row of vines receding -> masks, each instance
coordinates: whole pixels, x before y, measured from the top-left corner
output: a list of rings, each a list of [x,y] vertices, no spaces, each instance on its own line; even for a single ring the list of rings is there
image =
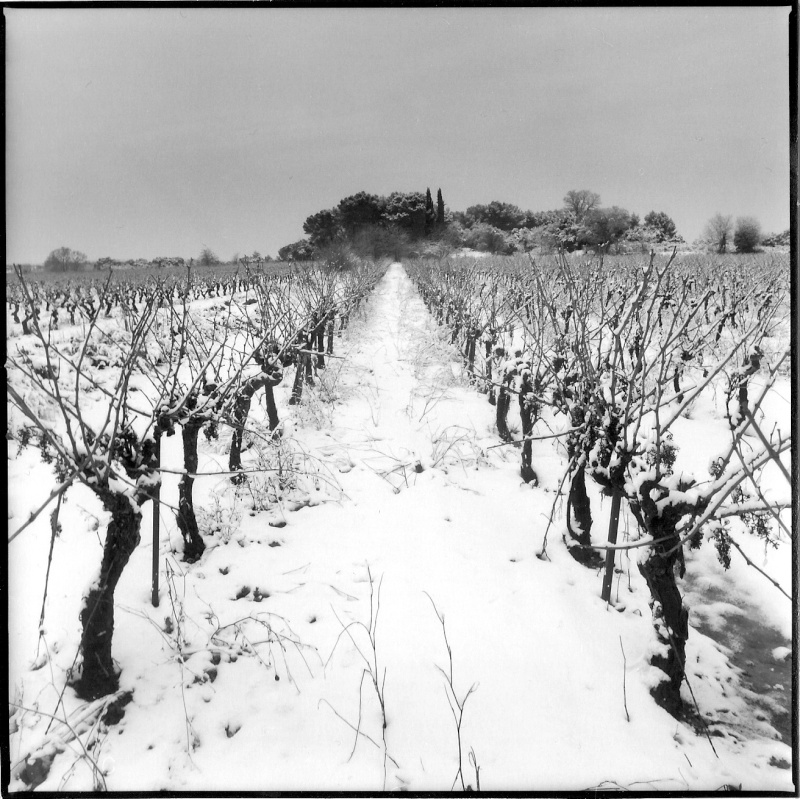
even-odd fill
[[[788,270],[785,262],[672,256],[573,259],[563,255],[546,259],[448,260],[411,262],[406,267],[435,319],[450,330],[451,342],[459,348],[471,380],[495,408],[500,443],[520,447],[520,476],[531,484],[538,480],[533,454],[534,442],[562,445],[567,465],[559,480],[567,499],[563,540],[574,558],[589,568],[605,567],[602,598],[609,602],[616,551],[636,549],[639,568],[649,590],[657,646],[651,662],[665,674],[652,693],[659,704],[677,716],[683,710],[681,690],[689,625],[678,581],[684,576],[686,552],[710,540],[723,564],[729,566],[731,547],[740,551],[736,537],[748,532],[773,543],[781,533],[790,534],[784,510],[790,506],[789,431],[769,421],[763,410],[779,376],[785,376],[790,368]],[[704,474],[685,466],[681,455],[686,443],[673,436],[680,420],[690,416],[701,398],[712,397],[723,409],[730,435]],[[593,517],[586,479],[593,481],[612,502],[608,534],[592,535]],[[636,534],[626,543],[616,543],[620,512],[626,508],[635,523]],[[516,439],[508,418],[512,403],[518,407],[521,435]],[[547,559],[547,534],[554,520],[555,502],[539,557]]]
[[[110,517],[96,577],[83,597],[80,612],[82,634],[69,679],[80,697],[91,700],[117,690],[120,675],[112,658],[115,588],[141,536],[143,503],[158,500],[163,468],[160,462],[161,439],[181,431],[183,459],[176,516],[185,561],[198,560],[206,546],[195,515],[193,485],[198,473],[198,440],[201,432],[210,440],[218,438],[223,427],[231,431],[227,471],[214,472],[240,485],[264,465],[243,463],[243,441],[253,397],[263,389],[269,420],[268,446],[279,446],[282,428],[272,390],[289,374],[293,380],[291,403],[301,403],[304,387],[324,365],[351,316],[366,299],[384,269],[373,263],[352,263],[345,269],[323,263],[269,271],[244,263],[238,271],[214,273],[179,270],[170,275],[110,275],[107,279],[31,282],[17,268],[16,280],[7,283],[7,324],[14,325],[7,352],[8,439],[21,446],[37,446],[57,473],[57,484],[44,503],[9,537],[9,541],[24,533],[41,513],[50,511],[53,534],[59,529],[59,511],[68,488],[79,482],[96,494]]]

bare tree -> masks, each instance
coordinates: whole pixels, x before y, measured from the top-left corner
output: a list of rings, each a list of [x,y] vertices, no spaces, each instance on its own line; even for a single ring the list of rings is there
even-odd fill
[[[581,221],[587,212],[599,206],[600,202],[600,195],[589,190],[571,190],[564,196],[564,204],[567,209],[573,213],[578,221]]]
[[[82,252],[65,247],[60,247],[49,254],[44,263],[45,269],[60,272],[73,270],[78,268],[87,262],[87,256]]]
[[[721,254],[727,252],[727,247],[733,231],[732,217],[717,213],[709,220],[704,231],[703,238],[707,243],[710,248]]]

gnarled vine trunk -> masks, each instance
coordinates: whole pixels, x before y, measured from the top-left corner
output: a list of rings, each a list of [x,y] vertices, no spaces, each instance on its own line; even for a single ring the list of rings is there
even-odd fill
[[[327,317],[327,354],[333,354],[334,347],[335,325],[335,318],[336,316],[335,311],[330,311]]]
[[[529,373],[525,373],[522,380],[519,398],[519,402],[523,439],[523,445],[521,459],[521,476],[526,483],[538,484],[538,478],[532,467],[532,443],[529,439],[532,434],[535,420],[537,416],[537,405],[533,393],[533,387]]]
[[[475,360],[477,339],[478,332],[471,329],[470,330],[467,336],[465,351],[465,356],[467,363],[467,370],[470,377],[470,382],[475,382],[475,368],[474,364]]]
[[[663,671],[668,679],[658,684],[651,692],[657,703],[674,716],[679,714],[683,706],[680,694],[680,688],[684,675],[686,642],[688,638],[688,610],[683,606],[682,597],[676,583],[674,569],[678,558],[677,553],[668,553],[663,545],[654,546],[646,558],[639,565],[640,573],[644,576],[651,593],[651,605],[654,626],[659,642],[664,646],[664,651],[653,656],[650,663]]]
[[[494,390],[491,384],[492,378],[492,362],[491,358],[492,352],[492,345],[491,341],[487,340],[484,343],[485,350],[484,354],[485,370],[485,383],[480,388],[481,393],[485,391],[489,394],[489,401],[492,405],[494,401]]]
[[[310,357],[304,353],[299,353],[297,356],[296,370],[293,383],[292,390],[288,403],[290,405],[294,405],[299,404],[302,398],[303,384],[303,380],[306,369],[306,360]]]
[[[272,369],[272,371],[257,375],[244,382],[236,397],[232,414],[233,432],[229,457],[229,470],[238,473],[241,469],[241,452],[244,430],[248,418],[253,396],[259,388],[264,387],[268,388],[267,397],[267,408],[270,421],[270,429],[274,430],[278,424],[278,420],[272,388],[281,382],[283,375],[281,369]],[[240,473],[232,476],[231,480],[236,484],[242,483],[246,476]],[[302,376],[302,371],[298,364],[298,375]],[[300,383],[302,387],[302,378]]]
[[[499,435],[502,440],[507,442],[511,440],[511,435],[508,427],[507,416],[510,405],[510,395],[505,384],[505,379],[502,385],[498,389],[496,403],[496,423]]]
[[[325,369],[325,324],[326,318],[324,314],[319,321],[315,325],[312,336],[315,346],[317,354],[316,365],[317,369]]]
[[[684,568],[682,545],[676,527],[687,510],[679,505],[666,506],[658,515],[652,495],[657,490],[655,481],[645,481],[640,489],[641,503],[632,503],[631,508],[639,521],[655,541],[640,559],[638,567],[650,590],[653,623],[660,649],[651,659],[651,664],[662,670],[667,678],[650,691],[656,702],[674,716],[679,715],[683,708],[680,690],[685,671],[685,648],[689,633],[688,614],[676,581],[676,570],[683,576]],[[682,491],[688,486],[681,486]]]
[[[104,490],[95,489],[105,508],[111,515],[106,535],[99,578],[89,591],[80,614],[80,620],[83,627],[81,646],[83,657],[79,676],[74,685],[77,694],[83,699],[92,700],[116,691],[118,687],[118,675],[114,666],[111,647],[114,628],[114,593],[120,577],[130,557],[140,540],[141,513],[127,496]]]
[[[572,478],[568,495],[566,521],[567,532],[569,536],[567,542],[568,550],[574,559],[583,565],[592,568],[597,568],[602,565],[603,559],[596,550],[591,549],[591,532],[593,521],[590,502],[586,487],[585,470],[585,464],[581,464],[576,470]]]
[[[593,521],[591,513],[591,507],[586,487],[585,474],[585,465],[581,465],[576,470],[571,481],[568,499],[568,508],[567,523],[571,536],[583,546],[591,545],[590,535]],[[575,522],[575,527],[572,526],[571,521]]]
[[[197,561],[202,555],[205,549],[205,545],[199,531],[193,505],[193,487],[194,479],[189,473],[196,473],[199,461],[197,448],[199,432],[203,424],[203,420],[190,417],[182,426],[182,434],[184,457],[184,468],[187,473],[183,475],[179,484],[179,504],[177,518],[177,524],[184,541],[184,561],[191,563]]]
[[[270,382],[265,385],[265,393],[266,405],[269,422],[269,428],[271,432],[277,428],[280,422],[274,395],[273,386]]]

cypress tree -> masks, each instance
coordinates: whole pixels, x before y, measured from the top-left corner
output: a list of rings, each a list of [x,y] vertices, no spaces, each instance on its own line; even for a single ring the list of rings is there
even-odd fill
[[[436,213],[434,209],[430,188],[426,188],[425,211],[425,225],[426,233],[431,231],[435,224],[436,220]]]
[[[443,226],[445,221],[444,216],[444,204],[441,189],[439,188],[437,192],[437,199],[436,222],[437,226]]]

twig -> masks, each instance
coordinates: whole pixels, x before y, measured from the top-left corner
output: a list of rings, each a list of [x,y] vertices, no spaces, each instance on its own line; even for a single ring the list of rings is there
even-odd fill
[[[727,539],[740,553],[748,565],[752,567],[761,574],[783,594],[789,599],[792,599],[791,595],[784,590],[777,581],[776,581],[760,568],[746,555],[739,544],[733,540],[732,536],[728,535]]]
[[[71,473],[69,477],[52,491],[45,501],[40,505],[38,509],[30,514],[28,518],[8,539],[9,544],[17,537],[36,519],[52,500],[58,497],[60,504],[62,494],[71,486],[75,479],[83,470],[90,460],[87,458],[82,461]]]
[[[388,754],[386,735],[387,724],[386,715],[385,692],[386,669],[383,670],[383,678],[379,682],[379,670],[377,657],[376,638],[380,607],[380,597],[383,577],[379,580],[377,595],[374,591],[374,581],[367,563],[367,571],[370,587],[370,621],[369,626],[360,621],[354,621],[345,625],[341,620],[331,604],[332,612],[342,628],[331,652],[323,667],[323,671],[330,661],[341,638],[346,633],[366,665],[362,672],[359,688],[359,714],[357,727],[350,725],[357,733],[353,748],[350,757],[354,754],[360,732],[362,692],[364,676],[369,673],[381,710],[382,733],[384,760],[384,790],[386,785],[386,764],[388,759],[399,769],[398,763]],[[355,626],[360,626],[366,631],[370,646],[372,658],[368,658],[357,644],[349,628]]]
[[[621,634],[619,640],[623,658],[623,693],[624,707],[626,715],[627,721],[630,722],[630,717],[627,706],[626,683],[626,676],[627,662],[622,641]]]
[[[463,754],[461,731],[465,706],[472,693],[477,690],[478,684],[474,683],[460,701],[456,693],[453,682],[453,666],[452,651],[447,636],[444,617],[439,611],[432,597],[425,590],[424,594],[428,597],[441,624],[449,661],[449,672],[445,672],[440,666],[436,666],[446,680],[445,692],[455,722],[458,748],[458,769],[453,782],[453,787],[460,777],[462,791],[468,790],[464,778],[462,762]]]
[[[545,435],[528,437],[517,440],[513,440],[493,445],[486,448],[487,450],[510,445],[521,443],[528,441],[533,441],[549,439],[562,437],[569,434],[583,430],[583,427],[577,427],[575,428],[571,428],[561,432]]]
[[[25,711],[51,719],[51,723],[55,721],[65,725],[75,740],[77,740],[83,750],[85,758],[90,762],[95,778],[98,774],[102,782],[103,790],[107,790],[107,786],[105,780],[105,776],[97,763],[89,754],[82,740],[72,725],[66,720],[37,709],[29,708],[17,704],[9,701],[9,705]],[[105,698],[106,701],[101,702],[98,709],[101,714],[105,707],[120,694],[118,693]],[[14,766],[14,769],[21,763],[31,755],[27,755]],[[80,719],[78,723],[84,722],[89,713]]]
[[[47,565],[42,603],[39,622],[39,626],[40,638],[42,634],[42,627],[44,623],[46,602],[49,582],[49,577],[52,561],[55,540],[58,534],[59,525],[58,518],[61,505],[62,504],[63,494],[59,494],[58,502],[51,518],[51,538]]]
[[[477,762],[477,758],[473,747],[472,749],[471,747],[469,755],[469,761],[473,768],[475,772],[476,782],[476,788],[477,792],[481,792],[480,779],[480,767]]]
[[[382,747],[377,742],[367,734],[359,730],[340,714],[336,710],[327,699],[323,698],[319,700],[318,705],[324,702],[334,713],[341,720],[360,735],[368,740],[379,749]],[[399,768],[397,762],[389,755],[386,756],[393,762],[395,766]]]
[[[788,484],[792,485],[792,479],[788,471],[778,455],[782,448],[777,452],[771,443],[767,440],[756,421],[751,411],[748,406],[744,413],[753,428],[754,428],[766,451],[770,453],[771,459],[780,469]]]

